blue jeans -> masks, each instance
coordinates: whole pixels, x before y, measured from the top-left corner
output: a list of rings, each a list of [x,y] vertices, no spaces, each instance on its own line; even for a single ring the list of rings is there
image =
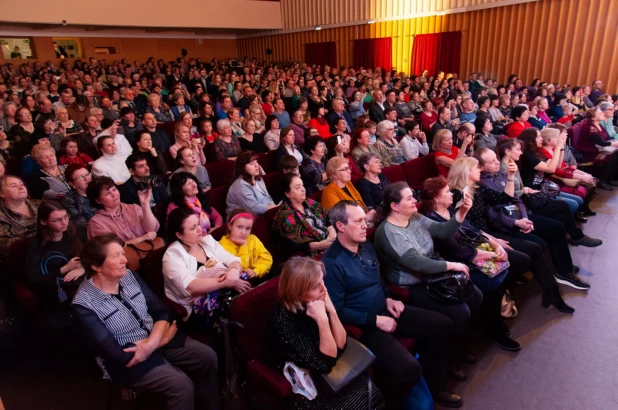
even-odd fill
[[[561,200],[567,203],[568,204],[572,214],[573,213],[574,213],[583,205],[584,201],[581,197],[572,194],[561,192],[559,198]]]

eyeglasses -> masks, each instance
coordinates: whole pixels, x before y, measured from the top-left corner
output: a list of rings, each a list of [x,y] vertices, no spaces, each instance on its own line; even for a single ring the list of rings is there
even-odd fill
[[[49,223],[58,223],[70,220],[68,215],[63,216],[65,217],[59,218],[51,219],[50,218]]]
[[[350,167],[344,167],[346,168],[339,169],[338,172],[348,172],[350,171]]]
[[[91,179],[92,175],[93,174],[89,173],[75,178],[73,181],[80,181],[88,179]]]

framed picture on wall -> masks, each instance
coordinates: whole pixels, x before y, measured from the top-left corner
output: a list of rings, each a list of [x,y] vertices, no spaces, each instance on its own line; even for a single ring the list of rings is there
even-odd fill
[[[34,49],[32,38],[0,37],[0,46],[4,59],[32,59],[37,57]]]
[[[81,40],[78,38],[66,38],[52,38],[54,50],[57,58],[83,58],[82,51]]]

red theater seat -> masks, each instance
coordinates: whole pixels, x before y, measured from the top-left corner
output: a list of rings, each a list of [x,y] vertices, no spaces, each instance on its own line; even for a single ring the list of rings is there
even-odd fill
[[[423,183],[426,179],[438,176],[438,172],[435,163],[435,157],[432,152],[430,154],[405,162],[401,165],[404,170],[406,180],[409,186],[414,189],[420,189]]]
[[[38,306],[38,301],[36,297],[29,287],[26,278],[26,256],[28,245],[30,238],[22,239],[16,241],[10,246],[9,251],[10,258],[9,265],[10,273],[12,281],[14,294],[18,303],[30,313],[34,314]]]
[[[392,183],[403,181],[406,181],[405,173],[403,167],[397,164],[382,169],[382,174]]]
[[[292,395],[292,388],[281,372],[267,365],[268,359],[267,342],[265,329],[277,303],[277,289],[280,278],[276,277],[237,297],[231,307],[230,312],[230,319],[243,324],[243,329],[234,329],[233,338],[241,358],[246,364],[247,387],[250,395],[257,400],[261,408],[276,409],[286,409],[287,399]]]
[[[211,204],[223,218],[225,221],[227,204],[226,203],[228,188],[228,186],[220,186],[218,187],[213,187],[208,193],[208,198]]]
[[[235,162],[230,160],[224,160],[206,164],[205,167],[206,169],[213,188],[220,187],[224,186],[229,187],[233,181],[234,177],[234,168]]]

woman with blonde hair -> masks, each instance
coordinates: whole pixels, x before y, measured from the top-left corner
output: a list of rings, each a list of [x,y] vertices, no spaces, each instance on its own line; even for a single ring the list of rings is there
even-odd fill
[[[468,136],[463,140],[461,149],[453,145],[453,136],[450,130],[446,129],[438,130],[433,138],[432,149],[435,153],[435,161],[439,174],[445,177],[449,174],[449,169],[455,160],[459,158],[465,158],[467,149],[472,141],[472,137]]]
[[[330,373],[346,346],[347,336],[328,293],[323,280],[325,268],[323,263],[306,257],[294,257],[285,262],[279,279],[278,294],[279,302],[276,307],[271,321],[267,329],[270,349],[277,367],[282,370],[286,362],[290,362],[316,376]],[[330,409],[339,409],[344,402],[345,408],[356,409],[366,408],[369,395],[369,386],[372,382],[365,371],[350,383],[349,387],[331,396],[319,394],[312,401],[300,394],[295,395],[290,408],[297,409],[311,408]],[[375,385],[372,385],[372,408],[384,409],[383,397]]]
[[[564,313],[574,313],[574,309],[565,303],[560,294],[556,279],[558,277],[551,260],[546,256],[548,245],[544,237],[538,236],[535,224],[539,223],[541,228],[553,227],[552,222],[548,224],[541,220],[536,218],[534,223],[529,219],[526,207],[519,198],[487,188],[478,184],[481,180],[481,171],[478,160],[474,158],[460,158],[453,162],[448,175],[448,183],[453,193],[453,202],[458,203],[463,197],[464,189],[473,194],[473,204],[466,217],[467,221],[476,228],[491,234],[502,247],[508,246],[529,256],[530,260],[530,270],[543,289],[542,306],[546,308],[553,304],[560,311]],[[566,234],[563,227],[561,232],[551,232],[557,236],[562,235],[564,241]],[[512,185],[509,180],[507,185]]]

